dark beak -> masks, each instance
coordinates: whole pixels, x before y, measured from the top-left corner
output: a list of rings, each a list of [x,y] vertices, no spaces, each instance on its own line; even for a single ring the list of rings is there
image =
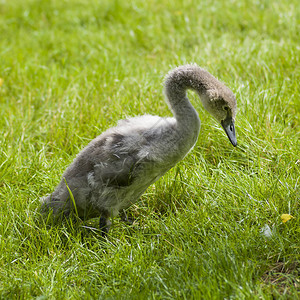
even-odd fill
[[[234,119],[233,121],[232,117],[228,116],[226,119],[221,121],[221,124],[228,137],[230,141],[234,147],[237,146],[237,141],[235,132]]]

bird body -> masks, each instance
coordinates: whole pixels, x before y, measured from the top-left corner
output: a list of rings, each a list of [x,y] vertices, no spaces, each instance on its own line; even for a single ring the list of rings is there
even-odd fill
[[[77,156],[63,174],[61,181],[53,193],[42,199],[42,209],[45,213],[52,209],[54,217],[61,214],[68,216],[74,208],[74,204],[71,200],[70,190],[75,201],[76,209],[79,217],[85,219],[100,216],[100,225],[104,232],[108,231],[108,218],[115,216],[121,211],[137,201],[147,188],[181,160],[185,157],[195,144],[199,135],[200,121],[198,114],[187,98],[186,89],[192,89],[197,92],[204,106],[222,125],[232,143],[236,145],[234,126],[234,119],[236,111],[236,102],[233,93],[224,85],[206,71],[195,65],[186,65],[174,69],[165,78],[165,92],[169,106],[175,116],[170,118],[148,115],[139,116],[119,121],[117,126],[109,129],[90,142]],[[231,125],[232,132],[228,129]]]

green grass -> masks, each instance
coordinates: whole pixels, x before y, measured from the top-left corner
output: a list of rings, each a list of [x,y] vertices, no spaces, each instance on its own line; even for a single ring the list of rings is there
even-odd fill
[[[300,90],[299,5],[297,0],[253,1],[240,0],[216,1],[171,1],[21,0],[1,0],[0,5],[0,78],[4,79],[0,91],[0,293],[0,299],[276,299],[295,299],[300,296],[300,209],[299,205],[300,175]],[[122,118],[147,113],[169,116],[170,112],[163,100],[162,89],[163,76],[173,67],[194,61],[225,82],[237,96],[239,110],[236,121],[238,147],[233,149],[219,125],[206,114],[194,93],[188,94],[201,117],[202,126],[198,142],[193,150],[184,160],[148,189],[139,202],[128,210],[137,219],[132,226],[115,219],[107,241],[101,239],[96,220],[75,224],[71,222],[48,228],[38,217],[39,197],[52,192],[65,168],[88,142]],[[283,225],[279,216],[287,212],[295,217]],[[273,234],[269,237],[261,233],[268,225]]]

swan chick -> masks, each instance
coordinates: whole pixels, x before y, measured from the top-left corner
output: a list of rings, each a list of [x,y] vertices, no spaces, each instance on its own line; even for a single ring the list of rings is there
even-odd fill
[[[200,120],[198,114],[187,97],[186,90],[191,89],[197,93],[206,111],[210,113],[222,126],[233,146],[237,145],[234,123],[236,114],[236,100],[232,91],[208,72],[196,65],[183,65],[172,70],[166,75],[164,87],[167,103],[174,116],[165,118],[159,116],[145,115],[119,121],[117,126],[109,129],[90,142],[77,156],[64,172],[61,180],[53,193],[41,199],[42,204],[41,209],[42,213],[47,214],[51,213],[54,218],[61,216],[68,217],[75,211],[77,216],[84,220],[100,216],[100,228],[104,237],[109,229],[109,218],[114,216],[137,201],[147,188],[183,159],[196,143],[200,128]]]

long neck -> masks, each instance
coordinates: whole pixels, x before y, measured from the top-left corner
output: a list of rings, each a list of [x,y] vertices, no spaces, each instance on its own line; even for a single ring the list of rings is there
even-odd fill
[[[191,70],[184,68],[177,68],[167,75],[165,82],[165,94],[167,98],[170,107],[177,121],[178,129],[184,132],[194,132],[198,135],[200,127],[200,120],[197,112],[192,105],[187,97],[186,91],[189,89],[196,90],[196,86],[197,82],[192,73],[193,69]]]

